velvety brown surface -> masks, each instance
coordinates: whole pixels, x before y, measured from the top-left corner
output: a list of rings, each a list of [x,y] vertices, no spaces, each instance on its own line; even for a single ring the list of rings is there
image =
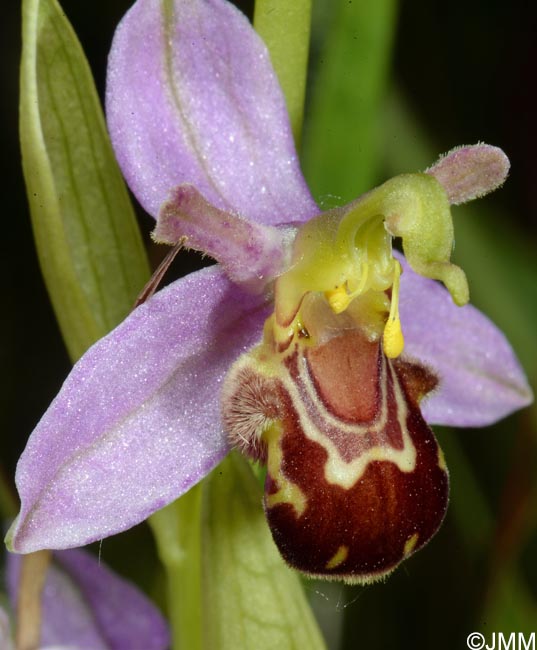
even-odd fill
[[[283,434],[280,443],[283,454],[282,469],[286,478],[300,488],[307,498],[307,506],[299,517],[291,504],[283,503],[267,509],[267,516],[276,544],[289,564],[307,573],[341,575],[360,577],[386,573],[405,558],[405,545],[414,535],[418,535],[413,551],[424,545],[436,531],[443,520],[448,500],[448,475],[439,462],[439,448],[432,432],[422,418],[415,398],[424,394],[432,381],[421,368],[399,361],[395,367],[394,377],[401,387],[407,409],[406,426],[417,455],[414,471],[403,472],[391,461],[372,461],[350,489],[328,483],[325,478],[325,463],[328,455],[323,445],[307,437],[300,427],[298,413],[289,396],[281,390]],[[338,396],[331,414],[363,423],[374,419],[379,401],[382,363],[377,363],[378,346],[353,341],[350,334],[347,341],[330,341],[331,347],[309,356],[311,370],[328,373],[315,381],[325,407],[330,405],[330,396],[337,393],[338,386],[348,394],[343,397]],[[397,415],[399,406],[395,397],[394,381],[387,370],[386,386],[388,410],[386,425],[382,430],[355,434],[339,434],[338,449],[347,440],[356,454],[365,453],[373,446],[383,445],[401,448],[402,434]],[[348,548],[347,558],[338,566],[327,570],[327,565],[343,545]],[[296,369],[301,360],[296,357],[289,362],[290,374],[301,388]],[[268,474],[266,484],[267,495],[277,491],[278,484]],[[305,402],[310,411],[316,405]],[[351,350],[356,354],[349,359]]]

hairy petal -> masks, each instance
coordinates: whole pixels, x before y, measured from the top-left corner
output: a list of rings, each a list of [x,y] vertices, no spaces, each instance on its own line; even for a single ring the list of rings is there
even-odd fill
[[[25,553],[44,548],[56,549],[82,545],[131,527],[182,494],[209,472],[228,451],[220,420],[219,397],[220,383],[232,362],[256,342],[268,313],[263,297],[246,294],[228,280],[219,267],[211,267],[179,280],[136,309],[120,326],[90,349],[76,365],[56,398],[34,431],[17,467],[16,480],[21,500],[21,511],[7,537],[12,550]]]
[[[187,183],[196,186],[206,199],[221,209],[232,210],[268,225],[307,219],[318,211],[302,176],[294,146],[284,99],[265,47],[243,14],[225,0],[138,0],[124,18],[117,29],[109,59],[106,100],[108,125],[118,160],[129,185],[145,209],[155,217],[172,188]]]
[[[87,648],[94,650],[116,650],[142,647],[146,650],[166,650],[170,642],[168,627],[163,617],[154,605],[132,584],[118,576],[91,554],[81,549],[56,552],[47,574],[42,599],[42,621],[41,644],[48,647]],[[16,603],[20,568],[20,556],[8,554],[7,577],[12,602]]]
[[[183,185],[173,190],[170,200],[163,204],[158,216],[156,227],[152,235],[156,241],[171,244],[183,240],[186,247],[207,253],[218,261],[232,280],[255,292],[261,293],[267,284],[284,271],[289,264],[291,243],[295,231],[256,223],[242,218],[234,213],[221,210],[208,203],[192,185]]]
[[[493,191],[502,185],[506,179],[510,168],[510,162],[506,155],[500,148],[485,144],[474,145],[457,147],[441,157],[434,165],[427,169],[426,173],[433,176],[441,183],[445,190],[450,204],[456,205],[470,201],[483,196]]]
[[[424,400],[421,409],[426,420],[432,424],[460,426],[486,426],[531,403],[533,396],[524,373],[510,345],[503,334],[490,320],[474,307],[470,305],[459,307],[454,304],[448,292],[440,284],[415,274],[403,258],[399,256],[404,272],[401,278],[400,302],[399,306],[401,321],[405,338],[405,354],[425,364],[436,372],[440,380],[439,388]]]

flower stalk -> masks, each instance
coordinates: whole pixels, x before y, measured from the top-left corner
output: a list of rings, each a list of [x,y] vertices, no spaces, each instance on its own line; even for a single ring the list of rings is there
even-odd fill
[[[52,556],[51,550],[42,550],[23,556],[19,584],[19,589],[17,603],[17,617],[16,646],[17,650],[38,650],[41,636],[41,624],[42,618],[41,603],[42,593]]]
[[[202,641],[201,572],[201,534],[200,529],[201,507],[201,484],[195,486],[180,498],[165,508],[153,514],[149,520],[157,545],[158,554],[166,570],[168,614],[172,630],[172,650],[201,650],[203,646]]]

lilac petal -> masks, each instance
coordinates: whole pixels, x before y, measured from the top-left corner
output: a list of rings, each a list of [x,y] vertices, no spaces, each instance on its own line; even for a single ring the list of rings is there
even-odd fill
[[[159,242],[174,244],[183,239],[186,247],[207,253],[221,264],[231,280],[261,294],[267,284],[284,271],[290,257],[291,239],[291,231],[248,221],[233,213],[218,209],[206,201],[202,195],[191,185],[184,185],[174,189],[170,200],[163,204],[158,216],[157,224],[152,237]]]
[[[42,598],[42,620],[41,645],[60,646],[79,649],[104,650],[130,650],[136,648],[147,650],[164,650],[169,647],[170,641],[168,627],[163,617],[157,609],[134,585],[118,576],[91,554],[80,549],[56,552],[48,571]],[[7,579],[12,602],[16,604],[21,559],[19,555],[8,554]]]
[[[122,20],[116,32],[109,60],[106,100],[108,125],[117,158],[129,185],[145,209],[155,217],[172,188],[185,184],[195,185],[206,199],[221,209],[234,211],[267,225],[307,219],[318,212],[300,171],[284,99],[265,47],[244,16],[225,0],[176,0],[172,3],[159,0],[138,0]]]
[[[21,511],[7,536],[10,550],[25,553],[45,548],[59,549],[82,545],[129,528],[182,494],[209,472],[228,451],[220,419],[219,396],[221,382],[231,363],[261,338],[264,319],[269,315],[263,297],[246,294],[228,280],[219,267],[212,267],[190,275],[164,289],[138,308],[114,331],[91,348],[76,365],[56,398],[32,434],[18,464],[16,480],[21,500]]]
[[[471,305],[459,307],[454,304],[448,292],[442,285],[414,273],[402,256],[398,256],[404,271],[401,280],[399,311],[405,339],[405,354],[425,364],[434,370],[440,378],[440,387],[422,403],[422,412],[427,421],[432,424],[460,426],[486,426],[531,403],[533,396],[524,373],[510,345],[501,331],[485,316]]]

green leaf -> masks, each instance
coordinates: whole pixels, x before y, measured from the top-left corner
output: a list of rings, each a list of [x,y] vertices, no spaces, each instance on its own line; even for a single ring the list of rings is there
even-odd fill
[[[73,359],[77,359],[90,344],[113,328],[127,314],[149,273],[145,254],[129,198],[110,145],[99,101],[88,65],[78,40],[56,0],[23,0],[23,49],[21,71],[20,130],[24,172],[38,254],[49,293],[68,349]]]
[[[315,196],[322,201],[328,196],[337,197],[337,204],[347,202],[370,188],[377,182],[381,128],[380,107],[387,81],[397,10],[397,0],[378,0],[374,2],[320,2],[314,6],[319,10],[313,27],[321,25],[326,34],[319,47],[318,62],[312,71],[313,87],[306,117],[303,147],[303,165],[306,178]]]
[[[504,567],[496,578],[492,592],[488,596],[482,616],[481,630],[485,633],[496,630],[506,633],[522,633],[528,635],[535,631],[535,622],[537,618],[537,604],[522,576],[516,566]]]
[[[256,30],[263,39],[268,48],[274,68],[285,96],[295,141],[299,143],[303,118],[310,34],[311,12],[311,0],[256,0],[255,4],[254,25]]]
[[[298,576],[284,564],[273,542],[261,508],[261,490],[247,463],[239,455],[232,454],[205,480],[202,508],[202,545],[203,587],[206,642],[204,647],[211,650],[235,650],[239,648],[254,648],[258,650],[318,650],[325,646],[304,595]]]

